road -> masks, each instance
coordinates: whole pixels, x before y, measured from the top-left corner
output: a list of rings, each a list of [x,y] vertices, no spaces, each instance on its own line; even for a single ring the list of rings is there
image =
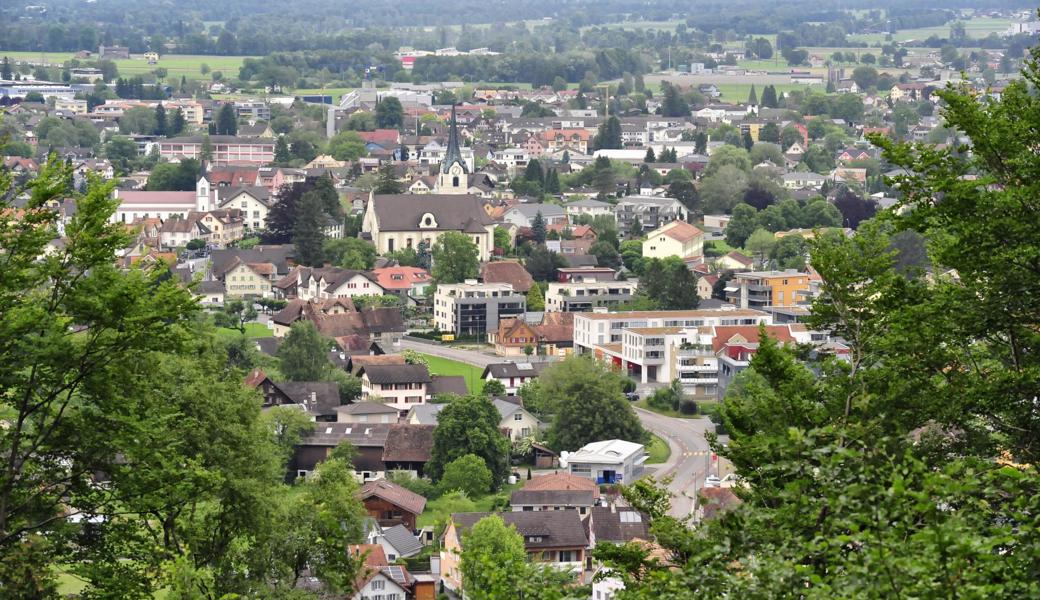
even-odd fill
[[[658,480],[670,474],[673,478],[668,487],[673,494],[671,515],[680,518],[688,515],[693,511],[695,494],[703,484],[709,464],[714,472],[715,465],[711,463],[711,452],[704,437],[705,431],[714,431],[714,426],[707,418],[685,419],[664,416],[654,412],[636,408],[636,412],[643,426],[667,441],[671,450],[669,458],[665,463],[653,466],[653,474]],[[403,348],[483,367],[493,363],[519,359],[508,359],[475,351],[455,348],[403,339],[400,344]],[[639,394],[644,397],[649,390],[640,385]]]

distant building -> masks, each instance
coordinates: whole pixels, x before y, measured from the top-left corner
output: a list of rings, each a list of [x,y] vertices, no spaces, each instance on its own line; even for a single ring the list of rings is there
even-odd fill
[[[561,466],[566,466],[570,474],[590,479],[598,484],[615,484],[635,482],[642,474],[644,464],[648,457],[642,444],[616,439],[585,444],[579,451],[561,454]]]
[[[123,59],[127,60],[130,59],[130,52],[128,47],[118,46],[108,46],[100,45],[98,52],[98,60],[109,59]]]
[[[462,284],[438,285],[434,298],[434,325],[439,331],[452,333],[456,335],[483,335],[498,328],[500,318],[524,314],[526,306],[526,298],[513,290],[510,284],[491,284],[479,283],[475,280],[468,280]]]

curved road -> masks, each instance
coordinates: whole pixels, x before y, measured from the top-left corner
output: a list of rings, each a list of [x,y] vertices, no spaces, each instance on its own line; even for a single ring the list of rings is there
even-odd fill
[[[705,431],[714,431],[714,426],[707,418],[683,419],[664,416],[647,410],[636,408],[636,412],[644,427],[667,441],[672,452],[666,462],[652,467],[655,478],[660,479],[666,476],[673,476],[668,488],[673,493],[671,515],[680,518],[688,515],[694,510],[694,499],[698,490],[703,486],[704,479],[711,464],[711,452],[704,437]],[[426,343],[402,339],[400,347],[481,367],[492,363],[503,362],[510,359],[476,351],[448,347],[433,343]]]

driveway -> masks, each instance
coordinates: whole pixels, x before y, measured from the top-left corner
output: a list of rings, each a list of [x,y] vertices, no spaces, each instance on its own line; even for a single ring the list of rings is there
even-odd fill
[[[660,479],[669,475],[674,476],[668,488],[673,493],[671,515],[679,518],[687,516],[693,511],[696,494],[702,486],[709,468],[714,474],[718,468],[718,463],[712,463],[712,455],[704,436],[705,432],[714,432],[714,426],[708,418],[683,419],[664,416],[647,410],[636,408],[636,413],[644,427],[667,441],[671,450],[670,458],[664,463],[651,466],[655,478]],[[519,362],[516,358],[506,358],[471,350],[453,348],[434,343],[426,343],[402,338],[400,347],[482,367],[492,363],[513,360]],[[640,386],[640,395],[644,396],[657,385]]]

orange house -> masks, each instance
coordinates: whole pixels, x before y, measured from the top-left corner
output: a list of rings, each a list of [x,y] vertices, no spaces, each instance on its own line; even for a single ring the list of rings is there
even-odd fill
[[[742,308],[788,307],[796,305],[803,301],[810,288],[810,274],[791,270],[786,271],[772,271],[737,273],[726,289],[728,301]]]

